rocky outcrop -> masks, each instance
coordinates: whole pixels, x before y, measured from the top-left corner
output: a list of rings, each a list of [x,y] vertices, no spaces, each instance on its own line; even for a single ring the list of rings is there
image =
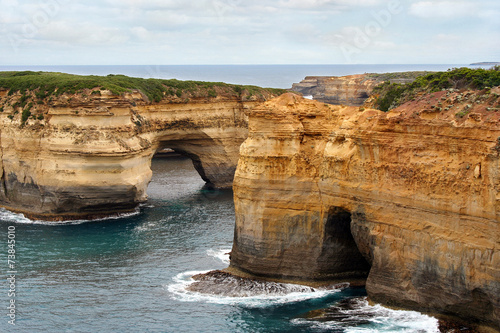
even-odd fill
[[[374,79],[366,75],[354,75],[339,77],[315,76],[309,76],[299,83],[293,84],[291,91],[299,92],[305,96],[310,96],[314,99],[321,102],[336,105],[362,106],[371,93],[372,89],[382,81]]]
[[[215,270],[204,274],[199,274],[192,277],[194,282],[187,287],[187,290],[200,293],[228,297],[238,297],[267,296],[280,296],[292,293],[309,293],[317,291],[313,288],[308,286],[302,286],[294,284],[290,284],[271,282],[255,279],[241,277],[233,275],[227,272]],[[335,289],[333,285],[331,289]]]
[[[242,100],[236,96],[222,96],[210,98],[194,98],[174,97],[154,103],[138,90],[118,96],[106,90],[93,89],[77,94],[56,94],[22,108],[18,106],[21,99],[34,97],[36,92],[7,94],[6,90],[0,92],[0,121],[2,125],[0,132],[0,205],[14,211],[25,213],[28,217],[52,220],[90,218],[130,211],[147,198],[146,189],[151,177],[150,163],[155,152],[164,148],[170,148],[191,158],[195,167],[206,182],[215,187],[231,187],[238,158],[240,145],[247,136],[247,110],[257,103],[262,102],[265,97]]]
[[[376,73],[371,73],[343,76],[309,76],[299,83],[294,83],[291,90],[318,101],[334,105],[361,106],[370,98],[375,87],[384,82],[400,84],[407,84],[413,82],[417,77],[426,75],[432,73],[427,71],[414,71],[412,72]]]
[[[500,329],[500,156],[500,116],[498,112],[500,88],[487,92],[456,92],[440,92],[420,98],[387,113],[371,109],[327,105],[288,93],[253,109],[249,119],[249,138],[243,143],[234,182],[236,223],[230,270],[269,278],[302,281],[347,281],[365,283],[370,299],[388,305],[461,318],[467,321]]]

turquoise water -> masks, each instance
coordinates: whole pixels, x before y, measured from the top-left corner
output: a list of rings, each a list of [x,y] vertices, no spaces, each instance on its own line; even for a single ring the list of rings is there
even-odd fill
[[[234,220],[232,191],[207,192],[202,189],[204,184],[193,168],[189,159],[161,159],[153,161],[153,180],[148,189],[150,201],[133,216],[94,222],[78,221],[63,225],[45,225],[5,211],[0,212],[0,233],[3,244],[0,251],[0,263],[4,284],[0,291],[0,332],[244,332],[436,332],[437,320],[412,312],[391,311],[378,306],[372,307],[360,298],[360,308],[346,312],[349,319],[342,322],[309,320],[302,318],[308,311],[335,304],[341,299],[364,296],[364,289],[349,289],[342,291],[321,291],[306,293],[286,293],[276,296],[258,295],[238,298],[210,296],[186,291],[191,275],[200,272],[227,267],[229,251],[232,243]],[[9,303],[7,273],[7,244],[9,227],[15,227],[16,252],[15,269],[16,326],[9,325],[8,309]]]

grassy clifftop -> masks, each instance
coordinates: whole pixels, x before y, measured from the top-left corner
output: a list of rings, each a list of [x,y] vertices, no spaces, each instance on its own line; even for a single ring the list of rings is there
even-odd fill
[[[151,102],[159,102],[164,98],[170,96],[182,97],[184,95],[191,97],[202,97],[213,98],[221,95],[228,96],[237,96],[243,98],[248,98],[252,96],[262,97],[270,95],[280,95],[286,90],[240,85],[235,85],[217,82],[182,81],[174,79],[146,79],[130,77],[124,75],[92,76],[84,76],[61,73],[23,71],[25,72],[0,72],[0,88],[9,90],[9,95],[19,92],[24,95],[28,92],[35,92],[38,99],[42,99],[54,95],[58,96],[65,93],[74,94],[82,92],[86,89],[93,89],[108,90],[117,95],[137,89],[144,93]]]
[[[416,77],[413,82],[406,84],[393,83],[387,81],[374,88],[373,93],[378,96],[375,102],[375,106],[383,111],[387,111],[414,99],[418,95],[435,92],[446,89],[462,89],[479,90],[494,87],[500,85],[500,65],[488,70],[484,69],[458,68],[442,72],[436,72],[421,76]]]

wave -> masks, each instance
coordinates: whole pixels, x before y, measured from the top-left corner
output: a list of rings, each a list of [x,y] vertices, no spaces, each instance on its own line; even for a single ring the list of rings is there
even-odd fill
[[[211,257],[215,258],[219,260],[223,263],[227,265],[231,264],[230,263],[230,255],[231,249],[220,249],[216,250],[212,249],[208,249],[210,250],[207,250],[207,255]]]
[[[270,282],[250,279],[242,279],[220,271],[187,271],[173,277],[173,282],[165,287],[173,299],[184,302],[197,302],[238,306],[244,308],[263,308],[287,305],[307,301],[325,300],[326,304],[331,304],[331,296],[336,294],[335,298],[344,298],[328,308],[320,310],[314,310],[298,318],[289,321],[300,330],[323,332],[368,333],[438,333],[438,319],[413,311],[392,310],[379,305],[370,305],[366,297],[343,297],[342,290],[349,285],[340,286],[340,289],[314,289],[310,287],[301,285]],[[229,249],[210,249],[206,251],[208,257],[216,258],[225,264],[229,264]],[[196,286],[200,282],[207,283]]]
[[[309,327],[313,330],[326,331],[334,331],[339,330],[348,333],[378,333],[382,332],[393,333],[409,332],[428,333],[439,333],[438,320],[432,317],[413,311],[392,310],[379,305],[370,306],[365,296],[360,298],[346,299],[329,308],[317,311],[313,311],[306,315],[307,318],[299,318],[291,320],[295,325]]]
[[[139,215],[142,212],[138,206],[133,212],[127,213],[118,214],[111,216],[95,219],[65,220],[67,221],[55,221],[33,220],[28,218],[23,214],[19,213],[15,213],[4,208],[0,208],[0,221],[21,224],[46,225],[50,226],[73,225],[77,225],[85,223],[94,222],[98,222],[110,220],[116,220],[120,219],[127,218]]]

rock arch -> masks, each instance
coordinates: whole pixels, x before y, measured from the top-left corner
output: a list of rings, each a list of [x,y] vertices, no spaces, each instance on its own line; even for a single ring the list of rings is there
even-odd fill
[[[5,117],[0,118],[3,123],[0,135],[1,160],[0,205],[8,209],[23,213],[31,218],[49,220],[86,219],[132,211],[147,198],[146,190],[152,174],[150,166],[155,152],[163,147],[170,147],[191,158],[199,174],[210,186],[220,188],[231,187],[241,144],[248,135],[246,110],[261,102],[227,98],[214,101],[203,100],[186,103],[171,103],[167,101],[156,104],[133,105],[126,99],[130,97],[126,95],[102,102],[98,106],[86,105],[78,107],[52,107],[43,123],[20,125]]]

